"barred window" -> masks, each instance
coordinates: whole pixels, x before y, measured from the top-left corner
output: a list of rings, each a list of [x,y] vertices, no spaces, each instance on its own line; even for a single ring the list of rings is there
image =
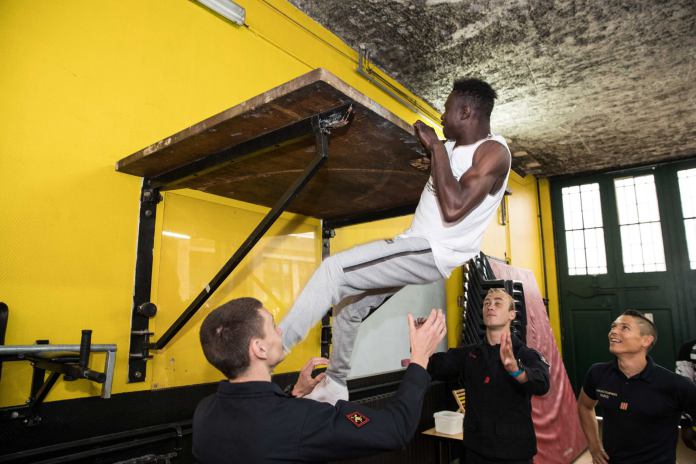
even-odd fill
[[[696,269],[696,168],[678,171],[678,178],[681,201],[682,213],[684,224],[690,265],[690,269]]]
[[[599,183],[592,183],[562,188],[562,194],[569,275],[588,275],[607,274],[607,269]]]
[[[619,221],[624,272],[629,273],[666,271],[666,267],[660,218],[654,179],[653,175],[618,178],[614,180]]]

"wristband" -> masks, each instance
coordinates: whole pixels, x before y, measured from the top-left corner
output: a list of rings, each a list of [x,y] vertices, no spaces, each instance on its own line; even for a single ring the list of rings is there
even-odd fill
[[[525,372],[524,369],[520,368],[516,371],[512,372],[508,372],[511,377],[516,378],[518,377],[523,373]]]

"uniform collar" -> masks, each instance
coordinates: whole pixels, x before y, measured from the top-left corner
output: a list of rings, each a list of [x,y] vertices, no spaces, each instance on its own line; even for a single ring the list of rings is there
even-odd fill
[[[519,348],[525,344],[515,335],[515,334],[511,332],[511,338],[512,342],[513,350],[516,353]],[[495,345],[490,345],[487,340],[486,336],[484,333],[483,338],[481,344],[484,346],[488,346],[493,347],[498,346],[499,348],[500,344],[499,343]]]
[[[478,350],[481,355],[482,356],[489,361],[494,360],[498,360],[500,351],[500,344],[492,345],[488,344],[485,333],[481,342],[478,346]],[[514,335],[512,335],[512,341],[513,355],[517,358],[519,354],[520,347],[525,346],[520,339]]]
[[[640,373],[630,378],[635,379],[641,379],[647,382],[651,382],[654,376],[655,369],[653,360],[650,356],[646,355],[647,365]],[[612,366],[620,374],[625,376],[618,366],[618,360],[615,356]]]
[[[245,396],[243,397],[266,395],[276,394],[282,396],[287,396],[280,388],[277,384],[269,381],[254,381],[233,383],[226,380],[219,383],[217,393],[222,395]]]

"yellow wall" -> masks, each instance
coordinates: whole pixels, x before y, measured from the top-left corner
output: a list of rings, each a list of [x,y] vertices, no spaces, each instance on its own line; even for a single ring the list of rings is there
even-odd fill
[[[560,311],[557,275],[555,250],[554,245],[555,241],[554,237],[551,205],[550,182],[546,179],[539,180],[539,187],[541,202],[542,228],[543,232],[545,256],[547,280],[548,295],[545,297],[549,299],[549,314],[551,325],[559,350],[562,350]]]
[[[43,1],[3,0],[0,4],[0,201],[3,220],[0,236],[0,299],[11,307],[6,344],[31,344],[37,339],[49,339],[53,343],[78,343],[81,328],[93,329],[93,343],[117,343],[118,349],[114,393],[215,380],[220,376],[205,366],[195,334],[201,315],[169,347],[149,364],[146,383],[126,384],[127,360],[141,179],[114,172],[114,162],[139,149],[319,66],[325,68],[410,123],[420,116],[377,89],[355,72],[357,53],[283,0],[239,0],[247,10],[246,26],[237,27],[189,0],[174,0]],[[189,232],[192,241],[186,246],[169,237],[158,235],[152,298],[161,309],[152,324],[160,333],[183,308],[184,295],[191,296],[242,237],[241,229],[253,227],[264,209],[187,192],[173,192],[158,209],[158,232],[187,224],[184,217],[193,212],[203,218],[199,228]],[[319,256],[319,240],[299,247],[297,234],[318,233],[315,220],[285,214],[266,241],[249,257],[241,274],[271,279],[280,287],[275,294],[264,285],[234,278],[210,304],[231,296],[252,292],[281,315]],[[517,237],[515,221],[533,229],[535,214],[529,218],[515,217],[508,229],[493,225],[490,230],[494,241],[486,246],[495,256],[510,252],[514,264],[539,271],[538,238],[532,249],[523,249],[519,240],[500,241],[499,236]],[[5,363],[0,384],[0,406],[22,403],[28,395],[30,368],[24,363]],[[99,390],[87,381],[67,383],[59,381],[47,400],[94,395]],[[319,352],[316,336],[282,366],[282,370],[295,369],[304,354]],[[291,256],[275,264],[258,259],[279,249]],[[532,195],[520,194],[517,216],[537,208],[526,204]],[[282,266],[304,263],[293,279]],[[173,284],[188,269],[186,290]],[[233,216],[213,227],[221,210]],[[460,288],[455,281],[447,289]],[[212,260],[198,259],[206,253]]]

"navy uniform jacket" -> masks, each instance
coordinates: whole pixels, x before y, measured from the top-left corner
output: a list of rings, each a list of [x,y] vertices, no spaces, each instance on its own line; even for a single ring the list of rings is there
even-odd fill
[[[293,463],[314,462],[361,457],[379,452],[403,448],[410,441],[419,423],[424,395],[430,384],[430,377],[421,366],[412,363],[407,369],[397,393],[383,409],[376,410],[354,403],[339,400],[335,406],[307,399],[288,397],[275,383],[262,381],[237,383],[222,381],[216,393],[202,400],[195,410],[193,425],[193,455],[200,464],[225,463]]]
[[[517,338],[513,336],[513,351],[520,367],[526,371],[528,382],[521,384],[506,372],[500,360],[500,345],[491,346],[487,342],[448,350],[446,353],[436,353],[429,360],[428,371],[435,380],[454,380],[459,376],[466,391],[466,412],[464,422],[464,446],[489,459],[514,460],[530,460],[536,453],[536,438],[531,416],[531,395],[544,395],[549,389],[549,367],[538,352],[523,345]]]

